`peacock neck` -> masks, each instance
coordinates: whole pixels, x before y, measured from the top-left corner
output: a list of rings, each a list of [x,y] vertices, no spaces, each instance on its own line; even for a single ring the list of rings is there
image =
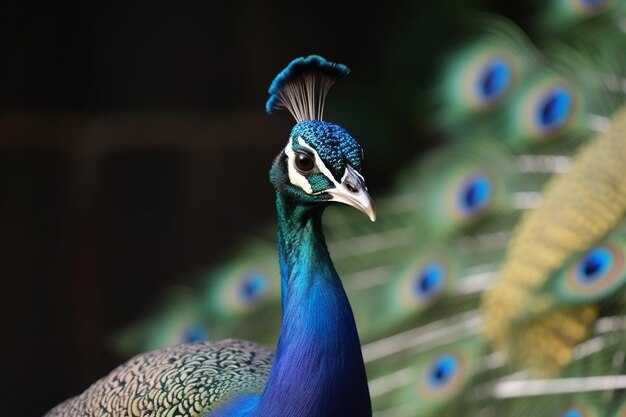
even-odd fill
[[[253,415],[279,417],[333,417],[371,417],[371,406],[360,344],[352,312],[344,289],[331,261],[322,232],[321,217],[323,208],[296,204],[278,192],[277,197],[278,231],[278,245],[283,296],[283,311],[281,327],[274,363],[268,379],[267,384]]]

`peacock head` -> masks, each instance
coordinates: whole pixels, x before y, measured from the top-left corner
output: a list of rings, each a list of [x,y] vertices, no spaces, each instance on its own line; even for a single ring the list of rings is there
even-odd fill
[[[343,203],[354,207],[366,214],[374,222],[375,211],[361,172],[363,153],[362,149],[353,137],[342,127],[336,124],[322,120],[324,99],[330,87],[336,79],[349,73],[348,68],[341,64],[332,63],[317,55],[294,59],[274,80],[269,88],[270,98],[265,109],[270,113],[277,109],[287,108],[297,121],[284,148],[275,160],[270,171],[270,181],[279,192],[297,202],[308,204],[318,204],[325,205],[331,202]]]

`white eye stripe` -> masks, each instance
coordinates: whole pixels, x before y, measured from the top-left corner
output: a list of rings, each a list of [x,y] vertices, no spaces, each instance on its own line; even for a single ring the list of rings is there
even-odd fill
[[[303,147],[311,151],[314,157],[315,164],[320,171],[337,187],[339,184],[334,178],[333,174],[330,171],[325,165],[319,156],[318,153],[303,140],[302,137],[298,137],[298,143]]]
[[[287,163],[289,179],[292,184],[299,187],[308,194],[312,194],[312,188],[306,177],[297,171],[295,167],[295,154],[292,148],[292,140],[291,136],[287,145],[284,150],[288,158],[288,162]]]

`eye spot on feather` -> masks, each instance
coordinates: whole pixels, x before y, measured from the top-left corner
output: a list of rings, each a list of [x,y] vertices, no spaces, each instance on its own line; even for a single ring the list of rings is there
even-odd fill
[[[446,269],[442,264],[434,262],[430,262],[420,269],[415,278],[413,290],[416,296],[421,299],[431,299],[441,292],[444,287],[447,273]]]
[[[428,382],[430,386],[436,389],[439,389],[447,384],[454,376],[458,370],[458,363],[455,357],[449,354],[445,354],[438,358],[436,360],[431,367],[428,374]]]
[[[513,90],[517,71],[514,62],[506,51],[499,47],[481,45],[477,45],[458,57],[459,62],[451,66],[451,74],[450,93],[463,108],[476,111],[483,111],[494,108],[503,102]]]
[[[579,99],[574,88],[562,79],[555,77],[549,77],[527,91],[522,101],[521,122],[524,130],[531,137],[537,139],[548,139],[567,130],[572,124],[576,118]]]
[[[239,289],[239,299],[245,304],[253,304],[259,300],[267,291],[267,277],[262,273],[258,271],[252,271],[245,275],[239,284],[238,291]]]
[[[446,257],[439,254],[430,254],[426,256],[419,256],[414,260],[404,265],[400,271],[399,285],[395,286],[395,299],[400,300],[399,306],[404,309],[408,309],[415,314],[419,311],[428,308],[442,297],[450,287],[455,271],[453,266]]]
[[[459,388],[465,380],[468,373],[466,360],[462,354],[455,352],[445,352],[436,356],[428,362],[424,370],[420,385],[420,390],[425,397],[435,397],[447,395]]]
[[[210,301],[217,306],[221,314],[230,315],[247,314],[272,299],[276,296],[277,288],[272,284],[275,271],[261,261],[257,261],[239,265],[234,265],[226,269],[219,287]]]
[[[582,257],[574,266],[568,275],[568,282],[572,292],[585,293],[593,293],[604,290],[612,287],[615,282],[624,275],[624,254],[621,248],[613,245],[608,244],[593,248]]]
[[[561,297],[564,301],[577,303],[588,302],[601,299],[615,293],[626,281],[626,265],[623,245],[613,241],[608,241],[591,249],[584,254],[555,278],[555,295]]]
[[[483,105],[489,105],[500,100],[509,91],[512,84],[512,69],[509,62],[502,57],[497,56],[487,60],[478,75],[476,82],[477,97],[479,102],[483,103]]]
[[[189,326],[183,330],[181,337],[180,343],[191,343],[200,341],[207,340],[209,336],[208,333],[208,329],[203,325],[199,323],[194,323]]]
[[[612,255],[609,249],[602,247],[594,249],[587,254],[579,265],[579,272],[578,276],[580,277],[582,282],[589,283],[595,282],[610,266],[612,262]]]
[[[547,92],[541,99],[537,108],[537,125],[548,130],[552,130],[557,128],[566,122],[568,117],[571,112],[573,103],[572,95],[570,91],[563,87],[557,87]]]
[[[600,290],[610,286],[619,276],[623,275],[624,269],[624,257],[621,248],[611,245],[602,245],[594,248],[587,252],[575,265],[569,275],[569,284],[573,291],[586,292],[592,292]]]
[[[478,171],[463,176],[453,189],[453,198],[454,202],[452,212],[455,217],[463,222],[468,222],[475,221],[488,211],[494,200],[494,183],[492,179],[487,173]]]

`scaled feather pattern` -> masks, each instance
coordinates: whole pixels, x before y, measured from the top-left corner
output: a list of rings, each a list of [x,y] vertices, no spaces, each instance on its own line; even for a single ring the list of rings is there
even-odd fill
[[[227,394],[235,389],[251,394],[260,394],[264,387],[264,379],[269,373],[274,354],[265,347],[249,342],[233,340],[224,340],[219,342],[201,342],[177,345],[156,350],[137,356],[115,369],[107,376],[96,382],[80,396],[70,399],[51,410],[46,416],[51,417],[78,416],[102,416],[155,417],[180,415],[191,416],[204,416],[228,399]]]

